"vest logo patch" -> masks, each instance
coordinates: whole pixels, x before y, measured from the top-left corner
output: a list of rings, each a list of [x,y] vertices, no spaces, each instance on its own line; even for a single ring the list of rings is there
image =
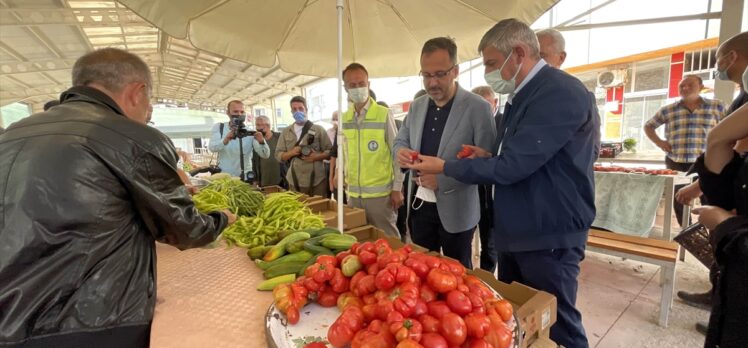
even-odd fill
[[[376,141],[373,140],[368,143],[368,149],[373,152],[377,150],[379,146],[377,141]]]

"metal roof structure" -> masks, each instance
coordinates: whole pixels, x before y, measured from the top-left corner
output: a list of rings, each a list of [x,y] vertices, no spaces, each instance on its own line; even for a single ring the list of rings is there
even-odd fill
[[[302,94],[302,87],[318,80],[318,77],[286,73],[277,67],[263,68],[196,49],[189,42],[170,37],[116,1],[86,0],[0,0],[0,107],[17,101],[31,105],[34,112],[40,111],[44,103],[56,97],[71,85],[71,67],[79,56],[96,49],[110,47],[125,49],[142,57],[152,69],[154,101],[186,106],[192,109],[224,110],[228,100],[239,99],[248,104],[266,103],[269,99],[282,94]],[[175,0],[174,6],[180,6]]]

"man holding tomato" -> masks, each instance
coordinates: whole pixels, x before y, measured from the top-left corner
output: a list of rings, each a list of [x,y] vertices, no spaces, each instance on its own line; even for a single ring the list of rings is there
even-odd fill
[[[579,264],[583,258],[588,232],[595,215],[593,167],[595,156],[596,113],[590,94],[578,79],[548,65],[539,55],[539,45],[534,32],[528,25],[515,19],[507,19],[498,23],[485,34],[478,47],[483,57],[486,80],[497,93],[508,94],[502,124],[499,130],[497,154],[492,154],[476,147],[467,159],[444,159],[419,155],[419,162],[405,166],[426,173],[443,173],[447,176],[469,184],[492,184],[494,189],[494,241],[499,254],[499,279],[504,282],[516,281],[556,295],[558,307],[557,321],[551,328],[550,336],[557,343],[566,347],[589,347],[579,311],[575,307],[578,284]]]
[[[459,66],[457,62],[457,46],[451,38],[441,37],[428,40],[423,47],[420,61],[423,84],[428,94],[413,101],[405,121],[396,138],[393,153],[395,158],[401,165],[413,163],[413,155],[417,159],[419,154],[454,159],[464,144],[475,145],[485,149],[493,148],[496,132],[489,105],[480,97],[460,87],[455,80],[459,74]],[[480,216],[480,210],[477,186],[463,183],[449,177],[427,173],[413,173],[412,179],[408,184],[409,224],[411,237],[414,243],[458,260],[467,268],[472,268],[472,237]],[[415,190],[415,198],[411,204],[411,193]]]

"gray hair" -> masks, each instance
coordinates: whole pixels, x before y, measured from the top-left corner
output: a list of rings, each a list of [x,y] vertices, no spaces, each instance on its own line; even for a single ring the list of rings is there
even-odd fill
[[[479,44],[478,51],[480,53],[490,45],[496,48],[504,55],[509,55],[513,48],[519,44],[524,44],[528,46],[530,51],[529,53],[532,58],[539,58],[539,44],[535,32],[525,23],[516,19],[513,18],[500,21],[490,29],[484,35]]]
[[[495,98],[495,93],[490,86],[487,86],[483,85],[485,86],[480,86],[473,88],[471,92],[475,94],[480,96],[485,97]]]
[[[271,123],[269,117],[262,115],[260,115],[255,117],[255,121],[260,120],[264,120],[269,126]]]
[[[98,84],[110,91],[116,93],[120,92],[126,85],[135,82],[142,82],[146,84],[149,90],[152,86],[150,70],[147,65],[142,59],[135,55],[126,51],[114,48],[104,48],[86,54],[79,58],[75,63],[72,70],[72,82],[73,86],[85,86],[92,83]]]
[[[552,28],[548,28],[537,32],[537,37],[539,38],[543,36],[551,37],[552,41],[552,45],[556,53],[559,53],[565,51],[565,40],[561,32],[557,30]]]

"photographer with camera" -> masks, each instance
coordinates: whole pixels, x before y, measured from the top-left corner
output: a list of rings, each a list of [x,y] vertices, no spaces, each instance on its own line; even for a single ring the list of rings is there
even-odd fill
[[[218,165],[222,172],[239,177],[244,181],[251,182],[253,178],[252,169],[252,161],[253,151],[257,153],[261,158],[268,158],[270,155],[270,149],[262,133],[247,129],[244,123],[246,116],[243,102],[236,100],[232,100],[227,107],[227,114],[229,118],[229,122],[216,124],[213,126],[212,135],[209,146],[209,150],[218,154]]]
[[[305,98],[296,96],[291,99],[290,104],[295,123],[285,128],[282,132],[275,151],[275,156],[279,161],[288,163],[288,170],[286,177],[291,190],[311,195],[328,197],[328,188],[323,161],[330,157],[329,152],[332,146],[331,142],[324,128],[307,120],[307,107]]]

